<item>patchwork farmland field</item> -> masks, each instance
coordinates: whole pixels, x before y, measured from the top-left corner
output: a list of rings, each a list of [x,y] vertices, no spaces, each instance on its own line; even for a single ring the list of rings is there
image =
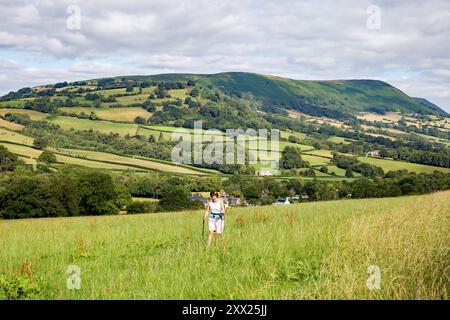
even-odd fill
[[[175,173],[186,174],[190,174],[201,175],[205,173],[198,171],[183,166],[179,166],[172,164],[155,161],[148,159],[122,156],[109,153],[100,152],[92,151],[78,150],[68,149],[55,149],[56,152],[65,154],[69,156],[83,159],[99,161],[100,162],[108,162],[135,167],[142,169],[155,170]]]
[[[64,155],[56,154],[57,162],[62,164],[79,166],[89,168],[125,171],[129,170],[133,171],[137,171],[138,169],[129,166],[116,164],[106,163],[78,158],[76,158]],[[41,155],[42,151],[40,150],[25,146],[7,143],[0,143],[0,145],[4,146],[11,152],[18,155],[22,158],[29,158],[28,163],[35,164],[37,158]]]
[[[0,111],[0,116],[3,116],[8,113],[20,114],[24,114],[29,116],[31,120],[40,121],[45,119],[50,115],[45,113],[44,113],[33,110],[19,109],[1,108]]]
[[[0,141],[16,143],[20,144],[29,145],[31,146],[33,142],[33,138],[24,135],[13,131],[7,130],[0,128]]]
[[[367,157],[357,157],[362,162],[372,164],[383,168],[385,172],[392,170],[392,171],[405,169],[411,172],[422,173],[431,173],[435,171],[450,172],[450,168],[443,168],[437,167],[418,164],[401,161],[396,161],[392,160],[375,158]]]
[[[84,130],[93,130],[108,134],[111,133],[116,133],[124,136],[128,134],[128,135],[132,136],[136,135],[138,125],[134,124],[120,123],[104,121],[97,121],[85,119],[79,119],[74,117],[58,116],[50,120],[50,122],[57,124],[63,128],[69,130],[73,129],[81,131]]]
[[[142,108],[137,107],[119,108],[102,108],[74,107],[70,108],[60,108],[59,110],[69,113],[73,113],[78,115],[84,113],[89,116],[91,112],[95,113],[99,119],[104,120],[124,122],[128,122],[133,123],[134,119],[139,116],[145,119],[151,118],[151,113]]]
[[[19,124],[13,123],[6,120],[0,118],[0,127],[3,127],[12,130],[20,130],[25,126],[23,126]]]

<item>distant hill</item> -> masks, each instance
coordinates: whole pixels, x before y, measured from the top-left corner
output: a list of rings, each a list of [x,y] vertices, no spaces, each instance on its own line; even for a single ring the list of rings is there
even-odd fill
[[[284,109],[291,109],[314,116],[324,116],[337,119],[346,119],[354,116],[356,112],[372,112],[383,113],[393,111],[408,113],[443,115],[447,116],[447,113],[437,106],[422,98],[413,98],[387,83],[376,80],[341,80],[319,81],[296,80],[268,75],[239,72],[228,72],[215,74],[166,74],[143,76],[122,76],[111,78],[80,81],[85,84],[96,85],[107,83],[123,84],[130,80],[135,82],[148,81],[158,82],[165,81],[174,82],[181,81],[185,82],[191,80],[207,90],[219,92],[234,99],[252,99],[258,101],[262,106],[263,110],[269,113]],[[30,88],[25,88],[4,96],[1,100],[8,101],[20,98],[26,98]],[[46,88],[57,88],[62,84],[39,86],[39,90]]]
[[[439,112],[444,112],[445,114],[445,111],[441,108],[435,104],[424,98],[416,97],[412,98],[414,99],[418,102],[430,108],[437,110]]]
[[[394,111],[399,111],[407,113],[435,114],[446,115],[446,112],[437,106],[409,96],[387,83],[376,80],[341,80],[319,81],[297,80],[267,75],[239,72],[229,72],[208,75],[186,74],[165,74],[150,76],[140,76],[118,77],[122,79],[165,81],[179,81],[194,80],[206,86],[212,86],[229,95],[240,97],[247,93],[251,93],[256,99],[267,105],[278,106],[297,110],[312,115],[326,115],[333,118],[343,118],[356,112],[373,111],[385,112]]]

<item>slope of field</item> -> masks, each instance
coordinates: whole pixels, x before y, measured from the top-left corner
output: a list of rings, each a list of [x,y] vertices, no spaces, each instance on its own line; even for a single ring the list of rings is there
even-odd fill
[[[105,120],[116,121],[129,122],[133,122],[136,117],[141,117],[147,120],[152,114],[142,108],[137,107],[119,108],[102,108],[74,107],[66,108],[60,108],[59,110],[69,113],[73,113],[78,115],[82,113],[89,115],[93,112],[96,114],[99,119]]]
[[[444,168],[425,165],[405,162],[386,159],[382,159],[369,157],[357,157],[360,161],[378,166],[382,168],[385,172],[399,170],[403,170],[405,169],[411,172],[422,173],[431,173],[435,171],[450,172],[450,168]]]
[[[112,132],[122,135],[126,135],[135,136],[139,125],[133,124],[119,123],[104,121],[96,121],[92,120],[75,118],[75,117],[58,116],[50,120],[50,122],[60,125],[64,129],[70,130],[71,129],[82,131],[83,130],[93,130],[108,134]]]
[[[16,132],[1,128],[0,129],[0,141],[7,142],[22,144],[31,146],[33,143],[33,138],[26,136]]]
[[[56,149],[57,152],[65,154],[69,156],[84,159],[118,164],[145,169],[162,171],[174,173],[187,174],[205,174],[202,172],[196,171],[185,167],[154,161],[148,159],[129,157],[117,155],[109,153],[100,152],[92,151],[78,150],[68,149]]]
[[[258,99],[269,104],[279,104],[288,106],[292,109],[314,115],[319,109],[322,116],[325,111],[333,117],[357,111],[366,111],[375,105],[385,111],[398,111],[393,108],[409,112],[423,111],[430,114],[441,114],[446,115],[444,111],[427,106],[418,102],[401,91],[382,81],[370,80],[309,81],[295,80],[279,77],[239,72],[229,72],[204,76],[198,76],[198,81],[206,85],[214,85],[229,94],[238,95],[249,92]],[[305,101],[315,101],[310,106],[306,106]]]
[[[8,113],[21,114],[25,114],[29,116],[31,120],[33,120],[38,121],[43,120],[49,116],[49,114],[44,113],[33,110],[21,109],[1,108],[0,111],[0,115],[2,116]]]
[[[20,275],[27,278],[41,291],[32,298],[45,299],[449,299],[449,293],[450,191],[430,195],[398,198],[353,200],[310,203],[295,205],[232,209],[226,214],[225,239],[206,250],[205,239],[201,240],[201,212],[121,216],[63,218],[9,221],[0,221],[0,275],[11,280]],[[81,290],[68,290],[66,286],[68,265],[77,265],[81,270]],[[369,290],[367,286],[369,266],[380,267],[381,277],[380,290]]]
[[[25,126],[11,122],[5,120],[0,118],[0,127],[2,127],[13,130],[20,130]]]
[[[128,170],[136,171],[138,169],[134,167],[124,165],[94,161],[57,154],[56,156],[57,162],[63,164],[79,166],[98,169],[117,170],[121,171]],[[21,159],[29,159],[25,161],[26,163],[35,164],[37,159],[43,151],[26,146],[2,142],[0,145],[4,146],[11,152],[20,156]]]

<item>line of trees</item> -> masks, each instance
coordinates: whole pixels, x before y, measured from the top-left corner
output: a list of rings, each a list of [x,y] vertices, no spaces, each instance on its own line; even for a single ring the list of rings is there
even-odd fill
[[[351,176],[352,171],[357,172],[366,177],[380,177],[384,175],[384,170],[380,167],[362,162],[357,159],[357,157],[351,156],[347,156],[334,153],[333,156],[332,162],[336,164],[337,167],[341,168],[346,170],[346,175],[347,177]]]
[[[227,179],[221,179],[217,177],[171,177],[166,174],[154,173],[142,176],[131,174],[113,174],[92,170],[66,168],[57,172],[39,173],[18,170],[12,173],[0,173],[0,216],[5,219],[117,214],[122,210],[132,213],[139,213],[189,210],[203,208],[203,202],[191,200],[191,192],[202,192],[221,189],[233,196],[243,198],[248,203],[258,205],[266,205],[274,203],[278,197],[299,196],[299,201],[312,201],[357,198],[389,197],[421,194],[450,189],[450,174],[435,172],[431,174],[416,174],[405,171],[388,172],[385,176],[371,179],[364,177],[351,182],[343,181],[305,181],[301,178],[281,180],[270,177],[264,179],[239,175],[234,175]],[[131,196],[151,197],[160,201],[132,201]]]

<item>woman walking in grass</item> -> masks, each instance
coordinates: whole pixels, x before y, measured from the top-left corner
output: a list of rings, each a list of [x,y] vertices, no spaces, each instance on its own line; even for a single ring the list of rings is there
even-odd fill
[[[205,220],[210,212],[208,227],[209,227],[208,247],[211,243],[215,233],[219,238],[221,238],[224,226],[224,221],[225,207],[223,201],[219,197],[219,193],[216,191],[210,193],[211,198],[208,202],[206,208],[203,218]]]

